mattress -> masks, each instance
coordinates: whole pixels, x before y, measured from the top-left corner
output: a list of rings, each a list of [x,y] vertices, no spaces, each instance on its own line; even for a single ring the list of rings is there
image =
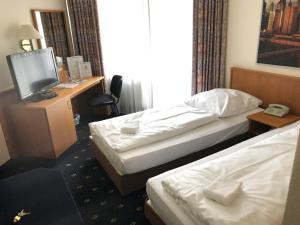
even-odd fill
[[[147,192],[151,205],[160,217],[164,220],[166,224],[179,225],[206,225],[208,224],[198,222],[196,218],[189,212],[185,210],[178,206],[173,198],[165,192],[161,184],[162,180],[171,175],[203,163],[219,158],[237,151],[274,135],[282,132],[289,129],[300,125],[300,121],[290,125],[282,128],[273,130],[248,140],[232,147],[217,153],[181,167],[166,172],[155,177],[149,179],[146,185]]]
[[[259,108],[238,115],[220,119],[216,121],[187,132],[168,139],[149,144],[145,146],[136,148],[129,151],[123,152],[112,151],[107,148],[102,138],[98,136],[92,136],[93,140],[98,147],[110,162],[120,175],[131,174],[145,170],[171,161],[206,148],[244,133],[248,130],[249,123],[246,116],[261,111]],[[90,133],[95,133],[92,129]]]

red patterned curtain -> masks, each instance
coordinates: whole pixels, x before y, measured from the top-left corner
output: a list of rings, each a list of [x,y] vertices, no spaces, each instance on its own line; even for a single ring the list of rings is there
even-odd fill
[[[66,57],[68,57],[70,52],[69,51],[67,36],[67,30],[66,32],[64,13],[62,12],[41,12],[40,15],[41,15],[41,19],[44,30],[46,44],[48,47],[52,47],[55,55],[63,58],[64,62],[66,62]]]
[[[85,61],[91,62],[91,64],[93,75],[99,76],[100,75],[104,75],[102,60],[100,37],[99,20],[98,15],[97,0],[67,0],[67,3],[71,25],[72,35],[75,55],[82,55]]]
[[[193,94],[219,87],[224,87],[225,83],[225,69],[226,47],[227,20],[228,6],[228,0],[194,0],[194,6],[193,51],[193,64],[192,87],[192,94]]]

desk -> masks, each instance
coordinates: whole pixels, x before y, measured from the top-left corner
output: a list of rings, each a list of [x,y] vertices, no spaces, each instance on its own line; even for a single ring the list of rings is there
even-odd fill
[[[74,99],[81,94],[84,94],[94,87],[96,87],[101,84],[103,77],[92,77],[81,83],[77,86],[71,89],[62,89],[54,88],[54,91],[59,95],[56,97],[51,99],[38,102],[22,102],[8,107],[8,115],[13,131],[13,138],[16,143],[13,159],[19,156],[39,157],[53,159],[59,156],[68,148],[77,141],[77,136],[73,118]],[[98,93],[102,91],[99,86]]]

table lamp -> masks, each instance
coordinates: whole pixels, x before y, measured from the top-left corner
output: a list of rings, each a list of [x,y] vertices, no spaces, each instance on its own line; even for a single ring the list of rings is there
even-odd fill
[[[287,200],[282,225],[296,225],[300,224],[300,136],[299,134],[296,150],[293,168],[290,182]]]
[[[18,31],[17,35],[19,42],[20,48],[25,51],[32,51],[33,49],[33,45],[32,40],[35,39],[41,39],[42,37],[42,35],[30,24],[24,24],[26,25],[21,25]]]

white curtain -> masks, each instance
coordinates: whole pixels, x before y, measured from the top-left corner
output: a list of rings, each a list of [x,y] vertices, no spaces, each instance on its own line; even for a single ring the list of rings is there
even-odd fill
[[[123,87],[119,106],[121,112],[128,113],[142,110],[153,107],[161,107],[173,104],[181,101],[190,96],[191,90],[192,50],[192,40],[193,0],[98,0],[100,27],[103,56],[105,74],[108,82],[114,74],[123,75]]]
[[[181,102],[191,95],[192,61],[192,46],[193,24],[193,0],[150,0],[150,13],[151,35],[151,49],[152,69],[154,76],[153,95],[154,107],[162,107],[168,105],[172,105],[176,103]]]

